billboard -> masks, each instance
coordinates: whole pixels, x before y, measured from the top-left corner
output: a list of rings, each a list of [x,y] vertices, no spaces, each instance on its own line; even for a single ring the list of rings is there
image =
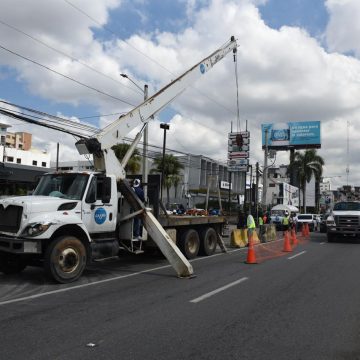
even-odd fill
[[[320,121],[306,121],[304,122],[292,122],[268,124],[262,124],[262,148],[265,149],[266,141],[266,131],[267,133],[267,143],[268,149],[281,150],[287,150],[290,148],[300,149],[317,148],[321,148],[321,140]]]
[[[250,133],[247,131],[242,131],[244,132],[229,133],[228,140],[228,167],[229,171],[247,171],[249,163],[250,137]]]

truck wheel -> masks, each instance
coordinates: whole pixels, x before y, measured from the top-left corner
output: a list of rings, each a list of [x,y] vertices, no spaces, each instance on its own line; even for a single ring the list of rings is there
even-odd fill
[[[334,234],[327,234],[327,240],[329,243],[334,242],[335,242],[335,238]]]
[[[5,274],[14,274],[19,273],[25,269],[27,265],[25,261],[21,257],[14,254],[4,252],[0,252],[0,272],[1,272]]]
[[[87,261],[87,253],[84,244],[77,238],[70,236],[61,236],[63,237],[56,238],[48,247],[45,254],[45,271],[49,277],[60,283],[69,283],[78,279],[82,274],[85,268]]]
[[[217,244],[217,234],[214,228],[210,227],[206,229],[205,229],[201,232],[200,253],[207,256],[214,254]]]
[[[184,232],[181,236],[179,243],[179,247],[187,259],[191,259],[195,258],[198,254],[200,246],[200,241],[198,233],[193,229],[189,229]]]

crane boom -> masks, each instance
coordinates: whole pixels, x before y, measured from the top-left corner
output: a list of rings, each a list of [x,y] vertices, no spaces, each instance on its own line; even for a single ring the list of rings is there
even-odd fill
[[[97,170],[109,172],[114,174],[119,178],[124,178],[125,172],[112,151],[111,147],[117,143],[132,130],[141,124],[146,124],[153,115],[157,113],[170,103],[188,87],[193,84],[196,80],[208,71],[231,51],[236,52],[237,44],[233,35],[228,42],[198,63],[150,97],[141,104],[100,131],[95,137],[88,139],[82,139],[75,143],[80,154],[93,154],[94,158],[94,165]]]

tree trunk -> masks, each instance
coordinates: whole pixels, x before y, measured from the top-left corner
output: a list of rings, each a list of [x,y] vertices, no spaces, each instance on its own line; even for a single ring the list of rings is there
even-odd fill
[[[305,214],[306,212],[306,183],[304,184],[303,193],[303,210]]]

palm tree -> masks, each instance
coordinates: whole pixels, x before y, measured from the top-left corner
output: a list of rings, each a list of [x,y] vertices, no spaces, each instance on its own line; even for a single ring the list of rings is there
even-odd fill
[[[134,174],[138,173],[140,170],[140,163],[141,159],[139,151],[136,148],[124,169],[127,173]],[[112,149],[119,160],[120,161],[122,160],[128,150],[131,144],[121,143],[113,146]]]
[[[163,184],[167,191],[167,202],[169,203],[170,196],[169,194],[171,186],[177,186],[179,182],[180,176],[180,170],[184,168],[184,167],[174,155],[169,154],[165,154],[164,159],[164,163],[162,155],[157,156],[154,160],[154,168],[149,172],[154,173],[162,173],[164,168],[164,180]]]
[[[295,152],[294,157],[292,162],[289,166],[289,171],[294,171],[299,179],[300,187],[303,193],[303,210],[306,214],[306,184],[310,181],[313,176],[318,180],[322,175],[322,173],[324,162],[323,158],[317,154],[315,149],[305,150],[304,154],[300,152]]]

